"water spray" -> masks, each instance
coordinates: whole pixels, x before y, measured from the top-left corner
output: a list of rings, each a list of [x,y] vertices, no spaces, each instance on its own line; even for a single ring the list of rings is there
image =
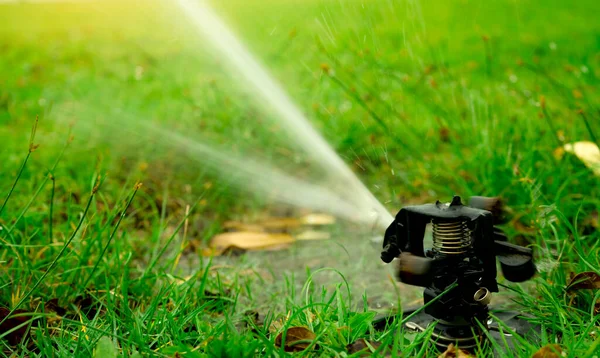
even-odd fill
[[[330,177],[325,179],[335,180],[337,187],[344,191],[337,193],[362,209],[368,210],[372,227],[385,227],[394,219],[389,212],[373,195],[335,152],[320,134],[312,127],[305,116],[281,87],[219,17],[207,3],[202,0],[177,0],[176,3],[198,31],[221,56],[229,69],[239,74],[253,95],[259,97],[259,102],[267,105],[273,111],[293,142],[310,156]]]
[[[470,350],[485,346],[488,339],[494,339],[501,345],[513,345],[512,336],[505,327],[523,336],[534,336],[538,328],[530,324],[519,312],[496,312],[493,317],[499,317],[503,323],[499,325],[491,316],[489,306],[493,292],[498,292],[496,261],[498,259],[504,277],[511,282],[523,282],[533,277],[536,272],[531,249],[509,243],[503,232],[496,225],[501,219],[501,205],[498,199],[475,197],[471,199],[470,206],[463,205],[460,198],[456,195],[449,204],[439,203],[404,207],[397,215],[385,234],[381,259],[387,263],[397,260],[397,278],[406,284],[423,287],[424,309],[405,312],[404,317],[414,314],[405,324],[405,328],[422,332],[432,328],[431,340],[433,344],[443,350],[450,344]],[[431,249],[425,250],[423,241],[426,228],[430,223],[433,233],[433,244]],[[390,316],[383,319],[380,323],[384,323],[394,318]]]

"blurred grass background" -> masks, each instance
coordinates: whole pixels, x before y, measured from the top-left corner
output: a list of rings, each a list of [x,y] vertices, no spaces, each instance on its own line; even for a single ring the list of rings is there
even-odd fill
[[[422,203],[462,195],[500,195],[507,201],[511,219],[505,230],[523,243],[534,243],[542,256],[555,258],[562,251],[562,271],[583,265],[579,257],[596,253],[599,180],[574,157],[555,158],[554,151],[565,143],[600,138],[598,79],[600,75],[600,24],[597,20],[599,5],[594,1],[431,1],[233,0],[214,2],[215,7],[281,83],[334,148],[392,212],[409,203]],[[34,117],[41,117],[36,142],[41,146],[33,153],[0,219],[3,228],[14,226],[11,235],[4,234],[1,262],[13,278],[3,278],[2,302],[12,308],[52,260],[57,250],[28,245],[62,244],[77,224],[96,176],[108,174],[91,210],[91,216],[71,258],[59,261],[62,274],[53,275],[32,293],[43,301],[57,296],[68,301],[92,288],[111,287],[143,273],[131,297],[142,302],[154,297],[144,277],[160,274],[143,265],[154,262],[167,242],[164,228],[176,226],[190,204],[198,203],[188,235],[202,240],[218,231],[223,220],[256,215],[273,208],[268,198],[243,194],[166,144],[121,135],[100,125],[102,118],[125,118],[163,125],[198,140],[208,140],[242,155],[261,157],[309,178],[311,162],[289,144],[272,120],[237,83],[235,75],[228,74],[176,10],[164,1],[92,1],[88,2],[0,4],[0,163],[0,192],[9,193],[25,155]],[[119,233],[121,240],[107,251],[115,257],[102,261],[97,274],[91,271],[104,249],[110,225],[115,223],[135,181],[145,185],[128,209]],[[559,249],[567,241],[582,234],[588,240],[567,254]],[[566,281],[566,273],[551,270],[545,278]],[[51,169],[73,133],[73,138],[55,170]],[[564,215],[557,223],[554,208]]]

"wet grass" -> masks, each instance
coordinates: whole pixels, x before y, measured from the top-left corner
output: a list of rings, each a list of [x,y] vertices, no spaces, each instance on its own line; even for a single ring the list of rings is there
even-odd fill
[[[277,335],[292,326],[305,326],[316,334],[316,343],[308,348],[315,356],[347,355],[347,346],[361,337],[372,343],[376,355],[436,356],[421,344],[430,333],[395,332],[395,325],[381,332],[373,329],[373,314],[367,303],[374,292],[359,292],[337,273],[325,289],[314,283],[324,272],[308,268],[306,286],[297,287],[298,275],[273,275],[242,259],[232,267],[200,257],[202,241],[218,231],[223,220],[256,215],[272,207],[267,199],[244,195],[173,149],[134,137],[104,142],[99,119],[123,114],[168,126],[195,138],[208,138],[241,153],[252,153],[298,169],[308,164],[270,123],[268,117],[202,47],[174,12],[155,3],[83,4],[0,4],[0,148],[2,205],[0,211],[0,337],[4,356],[128,355],[243,356],[288,354],[275,344]],[[534,247],[541,272],[527,290],[500,280],[520,309],[532,315],[547,331],[540,342],[522,342],[506,356],[530,356],[545,344],[560,344],[568,357],[595,357],[599,352],[597,290],[565,291],[573,272],[600,272],[598,220],[600,180],[573,156],[555,157],[555,149],[563,144],[583,140],[597,141],[600,134],[599,113],[600,29],[595,2],[494,2],[489,4],[455,1],[416,2],[232,1],[216,5],[311,118],[314,124],[392,212],[407,203],[420,203],[462,195],[501,195],[508,204],[509,221],[504,228],[513,241]],[[80,130],[82,123],[92,123],[93,132]],[[192,262],[190,271],[179,269],[184,260]]]

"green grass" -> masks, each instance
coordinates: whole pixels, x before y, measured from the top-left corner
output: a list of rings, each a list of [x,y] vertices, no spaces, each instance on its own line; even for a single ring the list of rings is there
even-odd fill
[[[325,289],[308,281],[300,293],[296,276],[285,275],[272,285],[251,262],[240,260],[233,268],[200,257],[196,243],[212,236],[226,219],[257,216],[273,206],[268,200],[243,194],[175,149],[131,137],[106,142],[97,120],[123,115],[168,126],[193,138],[207,138],[239,153],[264,157],[276,164],[289,163],[296,154],[262,111],[222,68],[174,11],[156,2],[0,5],[0,163],[0,203],[0,307],[21,317],[8,319],[30,328],[30,335],[0,332],[3,356],[112,356],[111,350],[124,355],[244,356],[288,354],[274,345],[277,335],[287,327],[306,326],[318,336],[311,355],[344,356],[347,345],[360,338],[382,343],[376,355],[436,355],[421,344],[428,335],[372,329],[373,313],[362,297],[341,274]],[[392,212],[409,203],[424,203],[457,195],[501,195],[508,204],[510,220],[504,227],[511,240],[534,247],[541,272],[527,288],[505,283],[519,309],[532,315],[547,331],[540,343],[522,342],[513,357],[530,356],[544,344],[559,343],[569,357],[595,357],[600,350],[599,323],[593,308],[600,291],[565,292],[572,272],[600,272],[598,213],[600,209],[600,181],[574,157],[555,158],[553,150],[565,143],[600,138],[600,26],[596,1],[422,1],[235,1],[215,5],[289,92],[323,135]],[[193,271],[184,273],[176,263],[190,259]],[[301,152],[294,170],[309,165]],[[28,140],[37,115],[40,119],[33,141]],[[306,276],[314,278],[327,272],[310,270]],[[260,310],[259,322],[247,311]],[[92,133],[80,128],[92,122]]]

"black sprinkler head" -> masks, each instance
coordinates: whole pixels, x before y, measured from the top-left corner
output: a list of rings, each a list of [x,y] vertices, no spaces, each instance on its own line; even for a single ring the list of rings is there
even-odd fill
[[[424,299],[425,309],[406,324],[406,328],[424,331],[431,324],[435,322],[432,336],[438,348],[446,348],[451,342],[464,349],[472,349],[478,346],[485,330],[493,330],[494,322],[490,319],[488,306],[493,292],[498,292],[496,260],[500,263],[501,271],[506,279],[513,282],[523,282],[533,277],[536,272],[531,249],[509,243],[502,230],[495,226],[503,217],[500,201],[493,198],[473,197],[469,206],[463,205],[460,196],[455,196],[450,203],[436,203],[405,207],[399,211],[394,220],[385,233],[381,258],[386,264],[396,260],[398,264],[397,278],[407,284],[424,287]],[[532,328],[518,313],[509,318],[519,331],[528,331]],[[424,244],[425,232],[428,225],[432,228],[433,245],[425,251]]]

